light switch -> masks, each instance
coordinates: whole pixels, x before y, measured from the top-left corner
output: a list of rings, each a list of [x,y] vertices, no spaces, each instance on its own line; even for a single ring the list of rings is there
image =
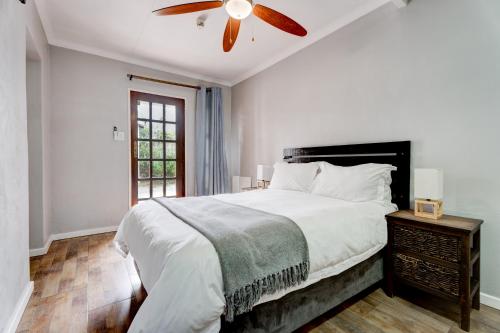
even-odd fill
[[[114,141],[124,141],[125,139],[125,133],[120,131],[114,131]]]
[[[118,129],[115,125],[113,128],[113,137],[114,141],[124,141],[125,137],[125,136],[124,132],[120,131],[118,131]]]

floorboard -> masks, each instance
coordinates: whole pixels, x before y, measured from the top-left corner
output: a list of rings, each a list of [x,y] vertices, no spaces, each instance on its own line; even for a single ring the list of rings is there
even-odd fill
[[[30,258],[30,275],[34,283],[34,290],[19,326],[17,332],[126,332],[146,295],[131,259],[124,259],[115,251],[112,241],[115,233],[102,234],[57,241],[53,242],[46,255]],[[329,312],[300,329],[296,333],[380,333],[384,332],[403,333],[461,333],[456,321],[458,314],[456,307],[426,295],[415,293],[404,294],[400,297],[390,298],[385,295],[382,290],[378,289],[355,301],[351,302]],[[471,317],[471,333],[500,333],[500,311],[483,305],[480,311],[473,310]]]

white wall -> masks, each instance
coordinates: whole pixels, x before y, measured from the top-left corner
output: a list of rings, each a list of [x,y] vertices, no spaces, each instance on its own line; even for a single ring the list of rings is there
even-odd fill
[[[271,164],[281,158],[283,148],[288,147],[343,144],[411,139],[413,143],[412,167],[443,167],[445,176],[445,211],[484,219],[482,238],[482,291],[500,298],[500,246],[500,176],[499,124],[500,119],[500,2],[496,0],[413,0],[409,6],[400,10],[389,4],[257,75],[233,87],[232,101],[233,174],[254,175],[257,163]]]
[[[186,191],[188,195],[194,194],[194,130],[195,90],[136,80],[130,81],[126,78],[127,73],[142,75],[194,84],[200,83],[190,79],[129,64],[62,48],[51,47],[52,116],[51,129],[51,168],[52,186],[51,190],[52,208],[52,233],[62,233],[118,225],[129,206],[129,102],[129,90],[142,91],[186,99]],[[230,130],[231,90],[224,87],[224,104],[228,143]],[[126,142],[113,142],[112,132],[113,125],[126,132]]]
[[[28,1],[24,7],[26,18],[27,56],[29,60],[28,73],[28,110],[30,177],[30,248],[41,248],[49,238],[51,230],[50,170],[50,59],[49,46],[34,1]]]
[[[1,0],[0,5],[0,155],[0,299],[0,332],[4,331],[11,323],[18,302],[29,283],[28,246],[28,163],[27,133],[26,116],[26,60],[25,19],[23,7],[19,1]]]
[[[43,188],[43,145],[41,89],[41,64],[39,59],[35,59],[33,54],[27,58],[26,69],[26,84],[27,106],[28,147],[29,167],[29,242],[30,248],[38,248],[43,246],[44,242],[44,225]]]

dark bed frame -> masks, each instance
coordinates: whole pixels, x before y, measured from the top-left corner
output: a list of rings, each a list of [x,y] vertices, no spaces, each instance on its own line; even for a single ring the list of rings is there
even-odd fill
[[[250,312],[236,317],[234,322],[228,324],[222,316],[222,327],[221,332],[251,332],[255,333],[274,332],[291,332],[301,327],[330,310],[349,301],[364,291],[380,283],[384,279],[383,268],[383,256],[381,252],[336,276],[324,279],[303,289],[292,292],[277,300],[258,305]],[[410,172],[411,142],[407,141],[393,142],[301,148],[290,148],[284,150],[284,160],[290,163],[303,163],[319,161],[323,161],[342,166],[351,166],[368,163],[392,164],[398,169],[392,173],[392,182],[391,187],[393,203],[397,204],[399,209],[408,209],[410,205]]]
[[[397,171],[392,172],[392,182],[391,186],[392,198],[392,202],[398,205],[398,209],[409,209],[410,199],[410,165],[411,145],[411,141],[400,141],[398,142],[374,143],[349,145],[331,146],[304,148],[290,148],[284,150],[284,160],[293,163],[303,163],[319,161],[325,161],[335,165],[344,166],[351,166],[368,163],[390,164],[397,167]]]

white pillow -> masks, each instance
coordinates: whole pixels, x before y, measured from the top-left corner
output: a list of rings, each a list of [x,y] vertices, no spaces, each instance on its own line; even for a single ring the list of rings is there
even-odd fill
[[[349,167],[336,166],[325,162],[320,162],[320,172],[314,181],[312,189],[313,194],[336,198],[343,200],[357,202],[374,201],[391,202],[391,198],[390,185],[392,181],[391,172],[398,169],[394,166],[386,164],[365,164]]]
[[[281,162],[275,164],[272,179],[269,188],[274,189],[289,190],[307,192],[311,190],[312,183],[318,172],[319,166],[317,162],[309,163],[291,163]]]

